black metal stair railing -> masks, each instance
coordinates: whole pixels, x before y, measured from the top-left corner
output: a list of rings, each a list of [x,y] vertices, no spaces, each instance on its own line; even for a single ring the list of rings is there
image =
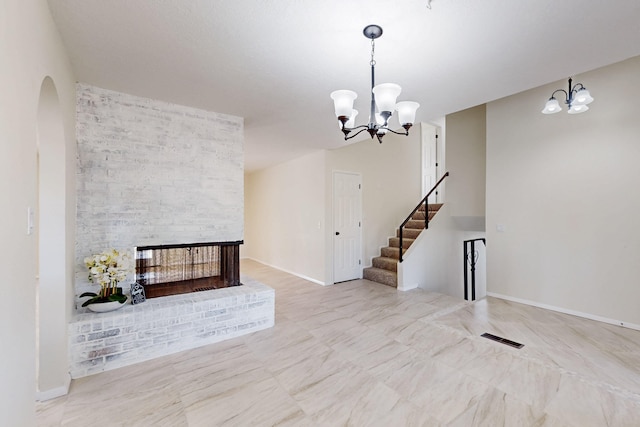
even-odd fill
[[[478,259],[478,252],[475,248],[475,242],[481,241],[486,246],[486,238],[477,238],[463,241],[463,253],[464,275],[464,299],[469,301],[468,288],[468,282],[469,270],[467,267],[467,262],[470,268],[471,282],[471,300],[475,302],[476,296],[476,275],[475,277],[476,266]]]
[[[425,229],[428,229],[429,219],[429,207],[428,198],[437,188],[444,180],[445,178],[449,176],[449,172],[446,172],[434,186],[427,194],[418,204],[414,209],[399,227],[399,262],[403,262],[403,230],[406,224],[410,221],[413,216],[419,209],[424,203],[425,207]]]

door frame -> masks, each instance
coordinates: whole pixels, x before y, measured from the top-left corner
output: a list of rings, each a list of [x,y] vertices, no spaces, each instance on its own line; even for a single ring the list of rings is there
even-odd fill
[[[421,175],[422,197],[428,192],[440,177],[441,172],[444,168],[443,155],[443,143],[441,135],[442,133],[439,126],[428,123],[420,122],[421,144]],[[443,201],[445,188],[442,184],[433,196],[430,196],[430,203],[439,203]],[[427,174],[431,176],[431,186],[426,183]]]

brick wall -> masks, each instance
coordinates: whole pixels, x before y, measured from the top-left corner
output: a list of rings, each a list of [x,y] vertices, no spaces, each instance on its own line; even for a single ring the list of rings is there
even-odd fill
[[[274,326],[275,300],[275,290],[247,277],[242,277],[242,286],[157,298],[138,305],[126,304],[117,311],[102,313],[89,313],[82,308],[68,325],[70,372],[73,379],[117,368],[236,337]]]
[[[160,244],[243,240],[244,187],[243,122],[241,118],[129,95],[82,84],[77,84],[77,117],[76,132],[78,148],[77,171],[77,217],[76,266],[77,288],[86,285],[86,270],[83,263],[85,257],[112,247],[132,250],[134,246]]]

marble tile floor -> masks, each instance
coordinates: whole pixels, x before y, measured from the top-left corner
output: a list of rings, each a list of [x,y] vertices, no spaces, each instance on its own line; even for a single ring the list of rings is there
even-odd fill
[[[640,426],[640,332],[492,298],[469,303],[448,296],[417,290],[401,292],[377,283],[359,280],[323,287],[252,261],[242,260],[241,272],[276,289],[276,327],[219,343],[73,381],[68,396],[37,404],[38,426],[462,426]],[[479,337],[484,331],[525,344],[520,350]]]

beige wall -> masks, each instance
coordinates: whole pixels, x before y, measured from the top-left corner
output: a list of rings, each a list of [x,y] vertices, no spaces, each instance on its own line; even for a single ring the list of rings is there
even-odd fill
[[[324,208],[325,194],[325,151],[320,151],[270,168],[245,175],[245,233],[241,256],[255,259],[261,262],[321,283],[325,281],[324,273],[325,265],[324,254],[325,212]]]
[[[379,255],[379,248],[387,245],[387,238],[395,234],[395,229],[420,200],[420,165],[420,132],[416,127],[409,137],[391,135],[385,136],[383,145],[369,139],[330,151],[322,151],[247,175],[245,179],[245,244],[242,250],[242,255],[324,284],[333,284],[333,243],[332,180],[334,171],[355,172],[362,175],[363,241],[363,267],[370,265],[372,257]]]
[[[429,228],[421,233],[406,253],[404,261],[398,267],[399,289],[406,290],[418,287],[426,290],[445,294],[460,298],[464,298],[464,262],[463,241],[472,239],[483,238],[485,233],[461,230],[451,213],[450,205],[446,202],[429,223]],[[484,246],[481,242],[477,242],[476,247],[479,253],[478,264],[476,274],[476,298],[484,297],[486,256]],[[469,276],[469,287],[472,280]]]
[[[486,123],[485,106],[481,105],[446,116],[446,169],[451,173],[446,182],[447,188],[446,201],[452,215],[461,228],[476,230],[484,230],[485,205],[486,145]]]
[[[640,210],[640,166],[640,125],[637,102],[640,97],[640,56],[626,61],[576,76],[575,81],[584,83],[596,99],[587,113],[573,116],[564,112],[549,116],[539,113],[552,91],[566,86],[566,81],[560,81],[487,104],[487,283],[489,292],[598,317],[640,325],[640,287],[638,283],[640,228],[638,218]],[[498,224],[504,225],[504,233],[495,232]]]
[[[36,295],[35,274],[37,270],[37,245],[36,234],[26,235],[27,208],[37,206],[37,118],[41,86],[46,76],[51,77],[59,98],[65,138],[66,150],[60,161],[67,164],[57,166],[65,178],[65,231],[58,247],[64,255],[64,279],[59,285],[60,293],[69,294],[72,284],[74,225],[73,214],[75,207],[74,188],[75,166],[74,116],[75,106],[74,81],[67,55],[52,21],[46,0],[7,0],[0,3],[0,54],[3,72],[0,81],[0,135],[2,151],[0,157],[0,187],[4,202],[1,213],[2,241],[0,256],[2,263],[2,287],[4,298],[0,299],[0,337],[3,347],[0,368],[0,425],[34,425],[34,401],[36,390],[35,359],[35,307]],[[55,308],[58,317],[66,318],[69,309],[66,305],[67,298]],[[66,331],[56,331],[60,335],[52,339],[66,349]],[[65,359],[63,367],[58,362],[54,369],[65,372],[67,367]]]
[[[325,209],[328,227],[326,237],[326,275],[328,283],[333,283],[333,238],[332,183],[333,171],[356,172],[362,175],[362,261],[363,267],[371,266],[371,259],[380,255],[380,248],[388,245],[388,237],[395,236],[395,230],[421,199],[421,153],[420,130],[417,126],[411,130],[409,137],[390,134],[385,136],[382,144],[368,138],[361,142],[350,144],[345,147],[327,152],[326,175],[326,194]]]
[[[451,172],[442,184],[446,189],[443,206],[429,225],[429,229],[422,233],[407,252],[404,261],[399,267],[399,288],[410,289],[417,286],[424,289],[463,298],[463,240],[485,237],[485,176],[486,154],[486,123],[485,106],[483,105],[447,115],[445,119],[446,138],[443,145],[446,150],[446,161],[441,170]]]

